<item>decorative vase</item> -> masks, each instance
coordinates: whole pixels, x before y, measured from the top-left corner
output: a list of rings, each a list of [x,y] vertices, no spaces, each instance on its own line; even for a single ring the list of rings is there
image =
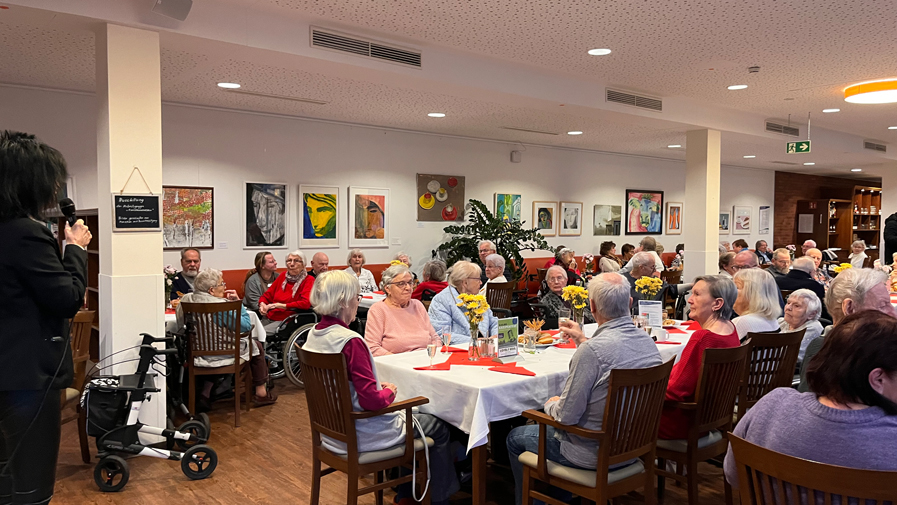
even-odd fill
[[[163,303],[166,308],[170,306],[170,300],[171,288],[167,287],[165,290]]]
[[[573,312],[574,321],[580,326],[580,328],[583,326],[584,322],[584,308],[580,309],[574,309]]]
[[[468,351],[468,359],[471,361],[477,361],[480,359],[479,340],[479,333],[477,325],[471,325],[470,339]]]

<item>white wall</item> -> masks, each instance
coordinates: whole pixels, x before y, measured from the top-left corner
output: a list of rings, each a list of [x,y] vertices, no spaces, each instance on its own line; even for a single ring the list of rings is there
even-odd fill
[[[528,146],[520,164],[509,163],[509,144],[393,131],[329,123],[171,105],[163,105],[163,182],[167,185],[198,185],[215,187],[215,249],[202,252],[204,266],[224,269],[249,268],[256,251],[241,249],[241,189],[244,181],[284,182],[290,185],[288,248],[274,251],[280,264],[287,251],[298,248],[298,207],[296,203],[299,183],[337,185],[345,196],[349,185],[389,188],[394,207],[390,214],[391,238],[401,240],[401,245],[366,250],[369,263],[387,263],[399,249],[412,254],[417,269],[443,239],[444,223],[416,222],[416,173],[465,175],[468,197],[484,201],[492,209],[493,194],[498,191],[523,194],[523,219],[531,223],[532,200],[584,202],[584,234],[580,237],[549,237],[550,245],[564,244],[578,251],[597,253],[601,241],[612,239],[620,246],[624,243],[637,243],[639,236],[592,237],[592,206],[597,203],[623,205],[625,188],[663,190],[667,201],[684,201],[684,162]],[[76,204],[83,208],[96,207],[96,136],[95,101],[92,96],[0,86],[0,129],[16,129],[31,132],[62,151],[76,180]],[[721,204],[724,209],[737,205],[752,205],[755,224],[760,205],[774,205],[774,172],[722,167]],[[342,241],[341,248],[326,250],[335,266],[346,264],[348,216],[344,206],[338,222]],[[657,239],[671,252],[682,236],[662,236]],[[178,264],[177,252],[165,252],[165,263]],[[751,244],[761,236],[755,234],[743,237]],[[727,235],[720,238],[729,242],[739,237]],[[549,252],[537,252],[534,256],[548,256]]]

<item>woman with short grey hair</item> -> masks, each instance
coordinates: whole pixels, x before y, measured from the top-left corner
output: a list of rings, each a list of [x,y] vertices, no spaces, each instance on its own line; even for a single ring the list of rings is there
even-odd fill
[[[350,250],[348,254],[346,271],[350,272],[358,279],[360,287],[362,293],[369,293],[377,290],[377,285],[372,273],[362,266],[367,262],[364,253],[361,249],[356,248]]]
[[[486,257],[484,270],[486,274],[487,280],[482,286],[479,293],[480,294],[485,296],[488,283],[501,283],[508,282],[506,278],[503,274],[505,266],[505,259],[501,256],[497,254],[492,254]]]
[[[451,344],[461,344],[469,342],[472,337],[470,333],[470,326],[464,314],[458,306],[460,294],[478,294],[481,282],[480,278],[481,270],[479,266],[467,261],[459,261],[454,264],[449,279],[449,287],[436,295],[431,302],[428,312],[433,327],[437,329],[449,328],[452,335]],[[491,310],[487,309],[479,326],[479,333],[485,336],[497,336],[498,323]]]
[[[855,240],[851,246],[851,254],[847,257],[853,268],[862,268],[865,266],[865,262],[868,257],[866,253],[865,254],[866,245],[864,240]]]
[[[819,320],[823,306],[817,295],[809,289],[799,289],[792,292],[786,301],[784,316],[778,319],[779,327],[782,332],[791,332],[805,330],[804,336],[801,342],[798,358],[798,365],[803,361],[806,349],[810,342],[821,335],[823,328]]]
[[[415,286],[418,284],[418,277],[414,272],[410,270],[412,266],[412,260],[411,256],[403,251],[399,251],[394,257],[393,261],[399,261],[403,263],[408,267],[413,279]]]
[[[386,299],[376,303],[369,309],[365,329],[365,340],[374,356],[403,353],[426,348],[430,341],[437,338],[426,309],[420,301],[412,298],[413,286],[413,279],[409,270],[404,264],[389,266],[382,274],[381,288],[386,294]]]
[[[445,281],[446,271],[446,266],[444,262],[435,258],[425,263],[422,271],[423,281],[417,286],[412,294],[413,299],[430,302],[434,296],[446,288],[449,284]]]

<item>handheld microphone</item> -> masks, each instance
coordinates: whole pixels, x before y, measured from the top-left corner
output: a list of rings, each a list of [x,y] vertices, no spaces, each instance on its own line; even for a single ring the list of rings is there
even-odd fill
[[[70,226],[74,226],[74,225],[77,220],[76,213],[76,208],[74,202],[69,198],[65,198],[59,201],[59,207],[61,212],[66,218]]]

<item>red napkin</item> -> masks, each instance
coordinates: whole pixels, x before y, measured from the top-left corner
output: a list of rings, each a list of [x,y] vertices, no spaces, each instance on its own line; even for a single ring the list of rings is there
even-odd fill
[[[371,295],[362,295],[362,298],[367,299],[373,299],[373,296]]]
[[[447,362],[456,365],[486,366],[492,367],[497,364],[490,358],[482,358],[477,361],[470,361],[466,354],[458,353],[452,353]],[[515,366],[513,363],[502,366]]]
[[[701,329],[702,329],[700,325],[701,324],[696,321],[689,321],[689,322],[685,324],[689,327],[689,330],[693,331],[697,331]]]
[[[521,367],[517,367],[512,364],[498,366],[489,368],[490,371],[495,371],[499,372],[515,374],[529,376],[533,376],[537,375],[533,372]]]
[[[176,311],[173,309],[166,309],[165,312],[165,314],[176,314]]]
[[[659,344],[669,344],[678,345],[682,343],[683,342],[669,341],[657,341],[654,343]]]
[[[575,343],[571,341],[568,342],[559,344],[558,344],[554,346],[554,347],[562,349],[575,349],[576,347]]]
[[[386,294],[382,291],[375,291],[372,293],[380,295],[384,295]]]
[[[450,370],[451,363],[447,362],[435,364],[431,366],[415,367],[414,370]]]
[[[453,353],[464,352],[469,352],[467,351],[469,350],[456,347],[447,346],[443,346],[441,352],[449,352]]]
[[[668,333],[673,333],[686,334],[686,332],[678,328],[672,328],[666,331],[668,331]]]
[[[546,333],[552,336],[552,337],[556,337],[560,332],[560,330],[545,330],[544,333]]]

